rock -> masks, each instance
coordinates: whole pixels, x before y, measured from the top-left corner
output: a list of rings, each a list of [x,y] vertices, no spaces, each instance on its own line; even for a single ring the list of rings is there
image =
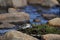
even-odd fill
[[[4,6],[4,7],[8,6],[12,6],[12,1],[10,0],[0,0],[0,6]]]
[[[9,8],[8,11],[10,13],[14,13],[18,11],[14,8]]]
[[[4,7],[9,6],[13,7],[11,6],[16,7],[23,7],[27,5],[27,0],[0,0],[0,6],[4,6]]]
[[[40,22],[40,19],[34,19],[33,22]]]
[[[45,0],[29,0],[27,1],[31,4],[39,4],[52,7],[52,6],[59,5],[58,1],[56,0],[47,0],[49,1]]]
[[[30,20],[30,18],[29,14],[28,14],[24,12],[18,12],[14,13],[10,13],[0,14],[0,22],[21,22],[19,21],[23,22],[21,21],[26,21]]]
[[[0,28],[11,28],[15,27],[15,25],[7,23],[4,23],[0,25]]]
[[[0,40],[4,40],[4,37],[0,35]]]
[[[42,38],[45,40],[60,40],[60,35],[58,34],[45,34],[47,35],[43,35]]]
[[[0,40],[2,40],[2,36],[0,36]]]
[[[5,0],[6,4],[6,6],[11,6],[12,8],[13,3],[12,5],[12,0]]]
[[[28,35],[18,31],[12,30],[8,32],[4,35],[4,37],[5,39],[3,40],[39,40],[33,37]]]
[[[53,19],[48,21],[48,25],[55,26],[56,27],[60,27],[60,18],[55,18]]]
[[[42,14],[43,17],[48,20],[52,19],[57,17],[57,15],[53,14]]]
[[[5,0],[4,1],[0,0],[0,6],[6,6],[6,4]]]
[[[18,8],[19,7],[23,7],[27,5],[27,0],[12,0],[13,6],[13,7]]]

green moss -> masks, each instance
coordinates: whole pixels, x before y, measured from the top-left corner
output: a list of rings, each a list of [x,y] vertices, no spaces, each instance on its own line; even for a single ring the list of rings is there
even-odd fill
[[[46,34],[60,34],[60,30],[54,27],[53,27],[46,25],[36,25],[38,26],[31,28],[22,30],[26,33],[29,34],[37,34],[41,35]]]

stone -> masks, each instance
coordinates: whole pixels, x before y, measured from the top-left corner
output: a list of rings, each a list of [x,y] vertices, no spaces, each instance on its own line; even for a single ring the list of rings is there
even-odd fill
[[[28,0],[29,4],[39,4],[52,7],[52,6],[59,5],[58,1],[56,0],[47,0],[49,1],[45,0]]]
[[[5,39],[3,40],[38,40],[38,39],[33,37],[21,32],[13,30],[11,30],[5,34],[4,37]]]
[[[6,6],[6,4],[5,0],[0,0],[0,6]]]
[[[0,0],[0,6],[4,6],[4,7],[8,6],[12,6],[12,1],[10,0]]]
[[[0,24],[0,28],[11,28],[15,27],[15,25],[7,23],[2,23],[4,24]]]
[[[12,6],[13,4],[12,5],[12,0],[5,0],[6,4],[6,6]]]
[[[42,35],[42,38],[45,40],[60,40],[60,35],[58,34],[45,34],[47,35]]]
[[[40,19],[34,19],[33,22],[40,22]]]
[[[12,0],[13,6],[13,7],[18,8],[19,7],[23,7],[27,5],[27,0]]]
[[[2,36],[0,36],[0,40],[2,40]]]
[[[42,14],[42,15],[45,19],[50,20],[57,17],[57,15],[53,14]]]
[[[9,8],[8,11],[9,13],[13,13],[17,12],[17,9],[13,8]]]
[[[55,18],[53,19],[48,21],[48,25],[56,27],[60,27],[60,18]]]
[[[30,17],[28,13],[22,12],[17,12],[15,13],[10,13],[0,14],[0,22],[21,22],[30,20]]]

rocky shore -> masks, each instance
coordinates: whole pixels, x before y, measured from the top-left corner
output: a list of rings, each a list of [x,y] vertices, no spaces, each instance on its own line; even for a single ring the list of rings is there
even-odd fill
[[[60,40],[60,18],[60,14],[59,16],[57,15],[58,13],[59,15],[59,8],[55,6],[58,5],[60,6],[59,2],[56,0],[47,0],[49,1],[45,0],[27,0],[29,1],[25,0],[0,0],[0,4],[1,8],[0,11],[1,10],[0,14],[1,12],[0,17],[0,31],[1,33],[0,34],[3,34],[0,36],[0,40]],[[8,12],[4,13],[3,12],[1,9],[5,9],[4,10]],[[32,5],[37,5],[35,4],[40,4],[37,6],[32,6]],[[41,12],[38,12],[38,8],[39,10]],[[31,5],[29,4],[33,4]],[[48,6],[48,10],[47,8]],[[55,13],[56,13],[57,13],[56,15]],[[58,27],[59,29],[57,29]],[[55,10],[56,9],[58,10]]]

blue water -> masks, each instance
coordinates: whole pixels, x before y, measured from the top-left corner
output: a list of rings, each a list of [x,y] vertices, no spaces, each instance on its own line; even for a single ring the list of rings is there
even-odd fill
[[[9,31],[10,30],[16,30],[14,29],[0,29],[0,35],[2,35]]]
[[[0,29],[0,35],[2,35],[9,31],[10,30],[18,30],[18,26],[16,26],[12,28],[8,28]]]
[[[30,16],[30,21],[32,24],[33,22],[34,24],[33,19],[37,18],[40,19],[41,22],[39,23],[43,24],[47,23],[48,20],[45,20],[41,15],[41,13],[46,13],[51,14],[52,13],[58,15],[59,15],[59,13],[60,9],[59,11],[60,7],[53,7],[49,9],[48,10],[43,8],[39,6],[36,7],[31,5],[29,5],[25,7],[23,8],[25,9],[21,10],[29,14]],[[37,11],[39,9],[43,11],[39,13]]]
[[[31,24],[34,24],[36,22],[33,22],[33,19],[37,18],[40,19],[41,22],[38,23],[42,24],[46,24],[48,20],[45,20],[41,15],[41,13],[47,13],[51,14],[51,13],[59,15],[59,10],[60,8],[58,7],[54,7],[47,10],[39,6],[36,7],[31,5],[29,5],[25,7],[21,10],[18,11],[22,11],[28,13],[30,16],[30,20]],[[13,28],[11,29],[2,29],[4,30],[0,29],[0,34],[2,34],[10,30],[15,30],[19,28]],[[37,10],[38,9],[42,10],[42,12],[38,13]]]

